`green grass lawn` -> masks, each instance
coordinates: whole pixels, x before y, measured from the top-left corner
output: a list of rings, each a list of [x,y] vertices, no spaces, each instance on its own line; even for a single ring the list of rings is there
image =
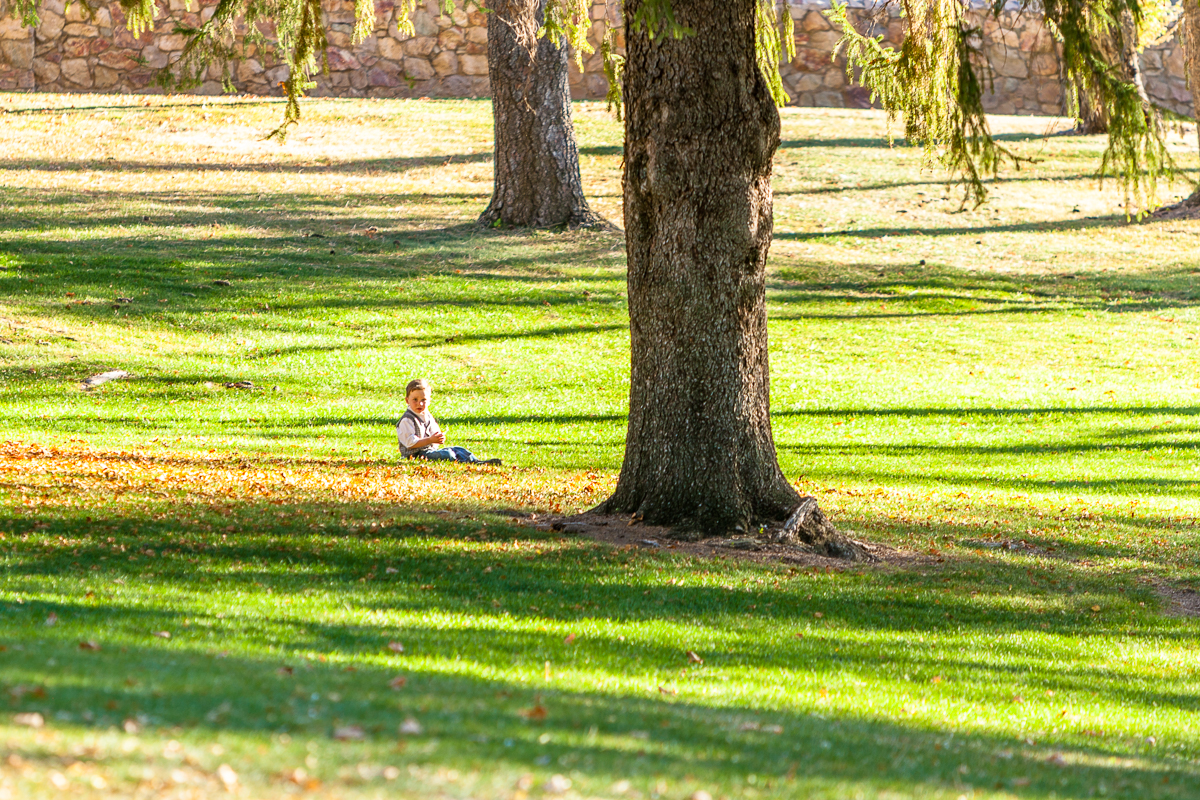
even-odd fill
[[[275,101],[0,94],[0,579],[0,799],[55,796],[537,798],[972,798],[1200,798],[1200,624],[1162,594],[1193,603],[1200,584],[1200,401],[1200,222],[1126,223],[1115,184],[1098,185],[1100,138],[1054,135],[1062,120],[996,118],[1007,146],[1037,161],[990,184],[990,203],[965,211],[913,148],[887,146],[885,119],[870,111],[785,109],[776,176],[776,229],[768,275],[774,431],[784,472],[854,534],[900,549],[891,565],[830,570],[606,546],[518,524],[518,514],[583,510],[612,490],[623,453],[629,350],[622,237],[612,232],[476,231],[491,188],[491,119],[486,101],[313,100],[285,146],[260,141],[282,112]],[[393,438],[405,381],[419,375],[434,382],[432,409],[453,442],[505,460],[500,469],[402,463]],[[585,186],[595,209],[620,222],[621,128],[596,103],[575,105]],[[110,368],[133,375],[85,393],[78,382]],[[1181,166],[1196,175],[1195,140],[1174,139]]]

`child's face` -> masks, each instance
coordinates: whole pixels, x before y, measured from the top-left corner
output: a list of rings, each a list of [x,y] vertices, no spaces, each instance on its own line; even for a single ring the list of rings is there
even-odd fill
[[[406,403],[409,409],[419,416],[424,413],[429,404],[431,392],[426,393],[426,389],[416,388],[406,396]]]

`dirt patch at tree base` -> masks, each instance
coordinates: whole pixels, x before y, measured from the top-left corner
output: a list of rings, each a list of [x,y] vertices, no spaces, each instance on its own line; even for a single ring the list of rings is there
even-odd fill
[[[1200,617],[1200,592],[1166,583],[1160,582],[1154,585],[1155,591],[1165,603],[1164,613],[1170,616],[1181,617]]]
[[[1184,200],[1177,203],[1159,208],[1149,215],[1148,219],[1152,221],[1170,221],[1200,219],[1200,194],[1194,194]]]
[[[618,547],[654,550],[710,558],[721,557],[763,563],[778,563],[801,567],[840,570],[863,567],[864,563],[835,558],[813,552],[800,545],[771,542],[768,536],[716,537],[692,541],[675,539],[670,528],[642,523],[624,516],[584,513],[570,516],[527,514],[513,514],[514,520],[541,530],[559,532],[565,535],[581,537]],[[853,539],[875,559],[874,565],[901,567],[923,566],[935,562],[932,558],[874,543]]]

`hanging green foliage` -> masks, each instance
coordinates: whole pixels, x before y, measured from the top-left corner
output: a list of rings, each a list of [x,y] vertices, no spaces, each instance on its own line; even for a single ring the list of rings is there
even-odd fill
[[[795,57],[794,23],[787,7],[783,8],[783,25],[778,22],[775,0],[759,0],[756,7],[756,57],[759,68],[767,82],[774,102],[781,107],[790,100],[783,87],[780,64],[784,57],[789,61]]]
[[[924,148],[928,160],[941,162],[965,188],[964,202],[981,203],[986,198],[985,177],[995,176],[1006,158],[1018,167],[1021,159],[995,142],[988,125],[983,104],[984,89],[991,86],[991,69],[979,48],[981,30],[968,19],[969,6],[959,0],[899,0],[898,5],[905,24],[905,39],[898,50],[883,44],[883,36],[869,37],[855,29],[845,4],[836,4],[828,14],[844,34],[834,52],[845,52],[848,77],[869,89],[872,101],[878,101],[893,119],[902,118],[906,139]],[[1154,200],[1158,180],[1174,170],[1166,145],[1162,115],[1116,67],[1111,53],[1120,50],[1122,32],[1118,20],[1123,12],[1137,24],[1142,19],[1136,0],[1042,0],[1040,12],[1061,43],[1063,61],[1069,80],[1109,114],[1109,142],[1101,163],[1101,173],[1115,175],[1122,185],[1128,213],[1142,213]],[[998,0],[980,12],[999,20],[1006,7],[1003,0]]]

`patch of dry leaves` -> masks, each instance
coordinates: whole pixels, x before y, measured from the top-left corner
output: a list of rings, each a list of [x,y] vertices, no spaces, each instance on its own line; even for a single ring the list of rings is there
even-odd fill
[[[411,507],[518,507],[556,512],[595,505],[612,490],[616,476],[592,471],[552,471],[540,468],[487,467],[419,462],[369,464],[318,460],[268,460],[227,453],[185,454],[96,449],[80,442],[53,446],[10,440],[0,443],[0,483],[14,495],[13,503],[28,510],[62,507],[88,508],[151,499],[185,498],[191,502],[266,502],[389,503]]]

